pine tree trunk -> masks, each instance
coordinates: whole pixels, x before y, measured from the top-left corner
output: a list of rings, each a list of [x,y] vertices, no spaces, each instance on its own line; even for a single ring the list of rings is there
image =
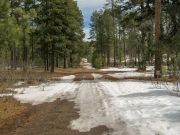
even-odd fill
[[[127,65],[126,58],[126,47],[125,38],[125,34],[124,36],[123,42],[124,44],[124,65],[126,66]]]
[[[11,50],[11,70],[14,70],[14,51],[12,47]]]
[[[107,56],[107,66],[110,66],[110,48],[108,43]]]
[[[55,64],[54,59],[54,53],[55,45],[53,43],[51,46],[51,73],[55,72],[54,71],[54,62]]]
[[[169,69],[170,61],[170,55],[168,51],[167,56],[167,66]]]
[[[59,56],[60,55],[56,54],[56,66],[58,69],[59,65]]]
[[[69,60],[70,64],[69,65],[72,69],[73,66],[73,61],[72,54],[70,52]]]
[[[135,64],[134,62],[135,66],[137,66],[137,55],[135,53],[135,59],[134,57],[135,61],[134,59]]]
[[[46,64],[47,66],[46,61],[46,55],[45,50],[43,55],[44,63],[44,71],[47,71],[47,67]]]
[[[154,77],[156,78],[161,77],[162,67],[161,68],[162,64],[162,53],[160,47],[159,40],[160,42],[161,31],[160,27],[161,19],[161,0],[155,0],[155,36],[156,44],[155,59],[155,68]]]
[[[118,46],[119,46],[118,52],[120,52],[118,53],[119,54],[119,64],[121,66],[122,63],[121,63],[121,31],[119,30],[119,33],[118,34],[119,34],[119,37],[118,37]],[[119,28],[120,29],[120,28]]]
[[[46,49],[46,59],[45,57],[46,63],[46,71],[49,71],[49,48],[47,44]]]
[[[32,32],[31,39],[31,44],[32,50],[31,54],[32,56],[31,55],[32,59],[32,68],[34,65],[34,37]]]
[[[22,55],[23,61],[23,71],[25,71],[26,73],[27,69],[27,63],[28,55],[27,57],[28,51],[28,50],[26,46],[26,39],[27,41],[26,37],[25,28],[23,30],[23,35],[24,33],[23,37],[24,35],[23,40],[23,57]]]
[[[142,44],[141,50],[142,54],[141,61],[141,65],[140,70],[141,70],[145,71],[146,69],[146,54],[145,50],[146,52],[145,48],[146,50],[145,45],[146,41],[145,43],[146,34],[142,29],[141,33],[142,33],[141,46]]]
[[[114,48],[113,46],[114,56],[114,63],[113,64],[115,68],[116,65],[116,38],[115,40],[116,36],[115,33],[116,35],[115,26],[115,18],[114,5],[114,0],[111,0],[111,6],[113,21],[113,39],[114,37],[113,42],[113,44]]]
[[[66,53],[65,52],[63,58],[64,56],[64,61],[63,68],[66,69],[66,64],[67,66],[66,61]]]

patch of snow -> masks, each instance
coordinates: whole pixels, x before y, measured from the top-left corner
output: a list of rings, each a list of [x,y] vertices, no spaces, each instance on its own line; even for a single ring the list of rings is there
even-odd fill
[[[95,79],[99,79],[103,77],[103,75],[99,74],[92,73],[93,78]]]
[[[95,80],[91,81],[85,81],[75,82],[63,81],[44,84],[37,86],[32,86],[25,88],[19,88],[14,90],[18,93],[12,96],[23,103],[30,103],[34,105],[40,104],[46,102],[53,102],[58,98],[72,100],[75,102],[76,106],[79,110],[80,117],[77,119],[72,121],[70,125],[72,129],[76,129],[82,132],[87,132],[96,127],[103,125],[113,130],[106,134],[109,135],[152,135],[180,135],[180,98],[176,96],[171,96],[171,93],[163,87],[159,88],[154,88],[151,82],[135,81],[127,81],[113,82],[102,80]]]
[[[83,64],[83,68],[90,69],[96,69],[94,68],[93,68],[91,63],[86,62],[84,63]]]
[[[88,69],[96,69],[94,68],[93,68],[91,62],[90,64],[86,58],[82,58],[81,60],[81,64],[79,64],[83,66],[83,68]]]
[[[83,68],[90,69],[94,69],[90,63],[85,63],[83,66]]]
[[[73,81],[75,79],[75,75],[68,75],[70,76],[57,77],[53,77],[53,79],[55,79],[65,81]]]
[[[66,97],[72,95],[78,86],[79,85],[73,82],[66,82],[62,81],[64,82],[51,83],[47,84],[42,84],[38,86],[32,86],[25,88],[19,88],[14,90],[19,94],[14,94],[14,98],[18,100],[22,103],[29,103],[33,105],[42,104],[40,103],[48,102],[52,102],[56,100],[58,98]]]
[[[104,71],[115,72],[133,72],[139,70],[136,68],[118,68],[110,67],[106,69],[100,69],[100,71]]]
[[[154,66],[147,66],[146,69],[146,71],[154,71]]]
[[[15,87],[23,85],[25,82],[24,81],[20,81],[14,84],[14,86],[17,86]]]
[[[82,132],[86,132],[93,128],[102,125],[104,125],[114,130],[107,135],[122,135],[126,134],[131,135],[156,135],[154,134],[163,135],[180,135],[180,98],[178,97],[171,96],[170,92],[163,88],[153,88],[151,82],[131,81],[112,82],[104,81],[94,81],[88,82],[81,82],[75,101],[76,105],[80,110],[80,118],[71,122],[71,129],[77,129]]]
[[[70,75],[68,76],[60,77],[61,80],[66,80],[73,81],[75,79],[75,75]]]
[[[103,125],[109,128],[114,129],[113,133],[110,134],[110,133],[107,135],[120,135],[124,133],[129,134],[131,133],[131,129],[127,129],[126,124],[126,123],[120,120],[120,117],[116,118],[117,114],[116,113],[118,112],[111,112],[111,110],[108,110],[108,108],[111,103],[108,101],[110,101],[110,97],[108,94],[107,96],[105,92],[103,89],[102,85],[101,85],[95,81],[82,81],[80,85],[78,90],[76,100],[75,98],[76,108],[80,109],[80,118],[77,119],[72,121],[70,125],[71,128],[77,130],[78,130],[81,132],[87,132],[91,130],[93,128]]]
[[[152,73],[148,73],[136,72],[124,72],[122,73],[116,73],[108,74],[108,75],[113,77],[116,78],[121,79],[131,77],[153,77],[153,74]]]
[[[4,97],[13,96],[13,94],[11,93],[9,94],[0,94],[0,97]]]
[[[87,63],[88,62],[87,58],[82,58],[82,62]]]

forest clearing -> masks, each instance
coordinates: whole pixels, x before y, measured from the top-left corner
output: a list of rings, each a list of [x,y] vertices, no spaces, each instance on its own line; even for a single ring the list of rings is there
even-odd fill
[[[180,135],[180,44],[180,0],[95,0],[89,1],[81,0],[0,0],[0,135]]]

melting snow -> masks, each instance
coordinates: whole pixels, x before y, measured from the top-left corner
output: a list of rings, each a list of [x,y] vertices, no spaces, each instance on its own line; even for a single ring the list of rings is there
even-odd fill
[[[101,80],[97,80],[91,81],[83,81],[79,82],[67,81],[54,82],[31,87],[15,89],[18,93],[13,95],[15,98],[23,103],[30,103],[34,105],[40,104],[46,102],[53,102],[58,98],[65,99],[74,100],[76,104],[76,108],[79,108],[80,117],[78,119],[71,121],[71,128],[76,129],[82,132],[88,131],[92,128],[102,125],[104,125],[114,130],[106,134],[111,135],[157,135],[180,135],[180,98],[175,96],[171,96],[170,92],[163,88],[154,88],[151,82],[135,81],[125,81],[113,82]],[[94,75],[98,78],[99,75]]]
[[[57,83],[42,84],[38,86],[32,86],[25,88],[19,88],[14,90],[19,94],[14,94],[14,98],[15,98],[23,103],[31,103],[33,105],[42,104],[40,103],[48,102],[52,102],[56,100],[58,98],[60,98],[71,94],[74,93],[74,92],[78,85],[76,83],[72,82],[71,83],[65,82],[55,82]]]
[[[61,76],[61,80],[70,80],[71,81],[75,79],[75,75],[71,75],[62,77]]]
[[[18,82],[13,85],[16,86],[20,86],[24,84],[25,83],[27,82],[21,81]]]
[[[108,74],[108,75],[113,77],[116,78],[120,79],[124,78],[133,77],[153,77],[153,74],[152,73],[148,73],[134,72],[125,72],[121,73],[116,73]]]
[[[131,71],[131,72],[139,70],[136,68],[116,68],[110,67],[106,69],[100,69],[100,71],[105,71],[114,72],[112,71],[117,72],[126,72]]]
[[[58,77],[53,77],[53,79],[56,79],[64,81],[73,81],[75,79],[75,75],[68,75],[70,76]]]
[[[95,78],[93,79],[99,79],[103,77],[103,75],[99,74],[92,73],[94,74],[91,75]]]
[[[154,66],[147,66],[146,69],[148,71],[154,71]]]
[[[102,81],[100,82],[86,82],[81,82],[75,101],[80,110],[80,118],[76,120],[72,121],[71,126],[73,129],[77,129],[82,132],[88,131],[92,128],[96,127],[100,125],[104,125],[108,127],[113,129],[113,132],[107,134],[109,135],[125,135],[123,134],[132,135],[180,135],[180,98],[178,97],[171,96],[170,92],[163,88],[161,89],[153,88],[150,82],[131,81],[111,82]]]
[[[0,97],[4,97],[13,96],[13,94],[11,93],[9,94],[0,94]]]

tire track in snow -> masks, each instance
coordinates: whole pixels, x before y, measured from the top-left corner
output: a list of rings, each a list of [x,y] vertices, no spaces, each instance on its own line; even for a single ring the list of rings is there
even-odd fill
[[[111,100],[111,96],[107,94],[104,87],[96,80],[97,81],[81,81],[78,89],[77,96],[75,100],[75,102],[80,111],[80,118],[71,122],[71,128],[73,129],[77,129],[81,132],[87,132],[91,130],[92,128],[104,125],[105,126],[113,130],[106,134],[111,135],[130,135],[130,129],[127,130],[127,128],[125,122],[124,122],[115,115],[114,110],[112,110],[110,109],[112,105],[110,101]]]

